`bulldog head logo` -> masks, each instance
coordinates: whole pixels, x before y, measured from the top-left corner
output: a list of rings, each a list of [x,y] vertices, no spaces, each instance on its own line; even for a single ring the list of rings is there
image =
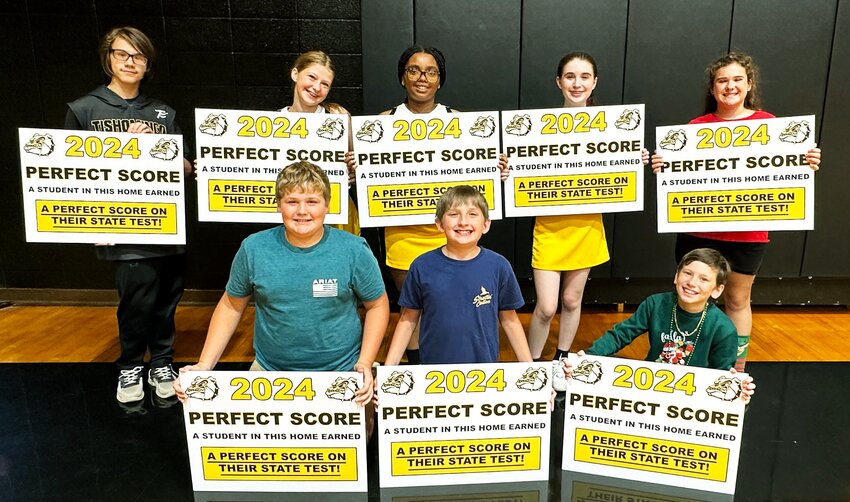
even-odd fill
[[[801,143],[808,139],[810,132],[810,127],[807,121],[800,121],[798,122],[792,122],[781,132],[779,137],[781,141],[789,143]]]
[[[494,118],[489,115],[487,116],[479,116],[470,129],[470,134],[474,136],[485,138],[492,136],[496,129]]]
[[[393,372],[380,387],[385,393],[400,395],[407,395],[413,388],[414,383],[411,371],[393,371]]]
[[[166,161],[172,160],[178,156],[179,150],[176,140],[172,139],[161,138],[150,151],[150,155],[154,158]]]
[[[317,136],[330,140],[336,140],[342,137],[345,131],[344,125],[342,119],[338,118],[327,118],[317,131]]]
[[[199,131],[206,134],[214,136],[222,136],[227,130],[228,124],[224,114],[220,114],[216,115],[211,113],[207,117],[199,126]]]
[[[680,130],[670,130],[665,137],[659,144],[660,148],[672,151],[678,151],[683,149],[687,142],[687,138],[684,130],[680,129]]]
[[[346,378],[338,377],[325,392],[325,393],[328,398],[344,401],[352,401],[356,392],[359,388],[356,380],[352,377]]]
[[[732,401],[736,399],[741,395],[742,389],[741,380],[733,377],[721,376],[705,390],[709,396],[725,401]]]
[[[372,121],[366,121],[361,127],[356,134],[357,140],[373,143],[378,142],[383,136],[383,128],[381,122],[377,120]]]
[[[602,379],[602,367],[600,361],[592,361],[584,359],[573,369],[572,378],[579,381],[590,384],[594,384]]]
[[[24,146],[24,150],[28,153],[43,156],[48,156],[54,151],[54,141],[52,137],[48,132],[44,134],[34,134],[27,142]]]
[[[528,114],[520,115],[516,114],[507,125],[505,128],[505,133],[520,136],[525,136],[530,132],[532,125],[530,117]]]
[[[529,367],[517,381],[516,383],[517,387],[524,390],[535,391],[542,389],[547,384],[547,376],[544,368],[537,368]]]
[[[622,130],[634,130],[641,124],[641,117],[638,109],[626,109],[615,122],[615,127]]]
[[[197,376],[188,387],[186,391],[187,396],[191,398],[208,401],[213,399],[218,395],[219,387],[214,377],[205,377]]]

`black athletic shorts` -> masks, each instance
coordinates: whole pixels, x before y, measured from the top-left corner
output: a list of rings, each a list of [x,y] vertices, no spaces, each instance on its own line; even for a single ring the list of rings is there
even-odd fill
[[[733,272],[749,275],[756,275],[761,265],[765,252],[767,243],[755,242],[739,242],[708,239],[687,234],[678,234],[675,249],[676,264],[678,264],[687,252],[700,248],[709,248],[717,250],[725,257]]]

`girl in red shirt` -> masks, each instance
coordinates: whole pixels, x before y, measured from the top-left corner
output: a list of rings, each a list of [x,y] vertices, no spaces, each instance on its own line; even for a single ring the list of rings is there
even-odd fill
[[[688,251],[699,248],[711,248],[721,252],[730,264],[732,270],[723,294],[726,314],[734,323],[738,333],[738,357],[735,368],[739,371],[744,370],[752,326],[751,293],[754,280],[763,258],[768,239],[768,231],[728,232],[703,232],[678,235],[675,250],[677,263]],[[772,114],[761,110],[758,89],[758,69],[750,56],[737,52],[732,52],[712,62],[707,69],[708,76],[705,114],[690,121],[691,124],[775,118]],[[818,170],[820,163],[820,148],[813,148],[807,152],[806,159],[811,169]],[[652,168],[654,173],[658,173],[663,165],[663,158],[657,153],[652,156]]]

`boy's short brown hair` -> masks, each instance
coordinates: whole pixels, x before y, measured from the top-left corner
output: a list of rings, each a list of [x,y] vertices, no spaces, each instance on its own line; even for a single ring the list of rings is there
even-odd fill
[[[709,248],[699,248],[691,251],[684,255],[677,267],[677,273],[690,263],[697,261],[704,263],[716,272],[716,285],[725,285],[731,270],[729,263],[719,251]]]
[[[305,192],[316,192],[320,193],[327,204],[330,204],[330,183],[325,171],[316,165],[306,161],[299,161],[284,167],[279,173],[276,179],[275,186],[275,202],[278,203],[283,196],[294,191],[299,190]]]
[[[466,185],[459,185],[450,188],[443,193],[437,203],[436,212],[436,219],[441,220],[444,214],[453,207],[464,204],[476,205],[481,211],[486,221],[489,220],[489,212],[487,202],[483,195],[474,187]]]

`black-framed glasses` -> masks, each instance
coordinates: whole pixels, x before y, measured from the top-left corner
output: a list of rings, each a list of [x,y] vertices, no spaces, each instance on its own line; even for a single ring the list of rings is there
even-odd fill
[[[439,70],[433,69],[422,70],[417,67],[407,67],[405,71],[409,78],[413,80],[418,80],[423,74],[428,81],[433,81],[437,80],[440,74]]]
[[[132,59],[133,63],[144,66],[148,64],[148,57],[140,53],[132,54],[120,49],[110,49],[110,53],[114,58],[120,62],[125,62],[129,59]]]

